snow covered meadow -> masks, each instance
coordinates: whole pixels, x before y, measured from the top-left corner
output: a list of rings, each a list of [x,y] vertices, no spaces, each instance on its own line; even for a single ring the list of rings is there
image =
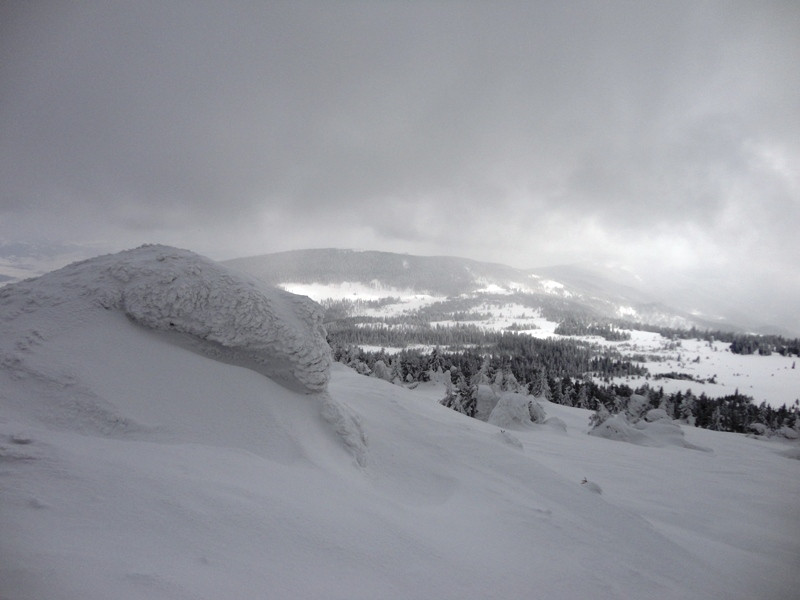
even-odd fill
[[[684,392],[690,388],[695,395],[704,393],[711,398],[733,394],[736,390],[753,398],[755,405],[764,402],[776,408],[785,405],[790,408],[800,397],[800,367],[797,356],[785,356],[775,353],[770,356],[735,354],[730,351],[730,344],[721,341],[709,342],[702,340],[671,340],[655,332],[635,330],[626,331],[632,339],[623,341],[610,341],[598,336],[563,336],[555,333],[558,323],[545,318],[537,310],[517,303],[512,298],[507,302],[492,301],[476,305],[468,311],[481,316],[468,322],[487,331],[501,332],[512,328],[537,338],[570,339],[613,348],[626,358],[647,357],[641,364],[655,376],[678,372],[691,376],[692,380],[663,377],[653,379],[637,376],[611,378],[611,383],[626,384],[634,388],[647,383],[652,387],[663,388],[666,393]],[[413,315],[422,308],[446,298],[419,294],[413,291],[350,283],[332,285],[287,283],[280,287],[291,292],[307,296],[318,302],[333,300],[372,301],[384,300],[378,308],[361,308],[359,314],[370,317],[387,318]],[[431,326],[456,326],[455,321],[434,321]],[[619,307],[620,314],[625,315],[634,309]],[[555,282],[547,282],[554,291],[559,289]],[[397,352],[400,348],[384,348],[388,353]],[[365,350],[378,351],[382,348],[365,346]]]
[[[239,598],[430,598],[774,599],[798,597],[800,549],[800,448],[795,441],[765,440],[680,426],[681,435],[652,435],[648,446],[587,435],[589,411],[543,403],[548,419],[542,424],[520,421],[501,428],[441,407],[444,386],[424,383],[412,391],[331,363],[317,306],[188,252],[157,245],[86,261],[0,290],[0,597],[6,600],[40,599]]]

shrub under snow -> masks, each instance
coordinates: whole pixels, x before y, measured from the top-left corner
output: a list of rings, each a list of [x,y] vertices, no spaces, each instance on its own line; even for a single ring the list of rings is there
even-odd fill
[[[658,447],[669,446],[676,446],[707,451],[708,449],[691,444],[685,440],[684,433],[680,426],[668,419],[658,419],[651,422],[642,419],[633,424],[625,413],[620,413],[611,416],[595,426],[589,431],[590,435],[618,441],[623,441],[638,445]]]
[[[516,428],[528,426],[534,423],[543,423],[546,417],[544,410],[539,403],[528,395],[511,392],[504,392],[500,396],[488,419],[488,423],[504,428]]]

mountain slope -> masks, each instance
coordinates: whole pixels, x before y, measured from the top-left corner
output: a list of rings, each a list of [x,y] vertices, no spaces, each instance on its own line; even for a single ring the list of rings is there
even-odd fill
[[[317,283],[359,282],[367,284],[377,281],[385,286],[447,296],[471,292],[479,281],[507,285],[525,286],[528,279],[524,273],[507,266],[452,257],[426,257],[384,252],[329,249],[292,251],[224,261],[226,265],[248,273],[272,284],[288,282],[301,283]]]
[[[307,304],[187,252],[163,247],[149,247],[81,263],[1,290],[0,311],[0,597],[16,600],[31,598],[402,598],[715,598],[786,597],[800,582],[789,564],[799,546],[785,526],[798,492],[798,465],[765,442],[690,430],[717,454],[681,449],[643,448],[585,436],[586,411],[547,405],[564,422],[564,430],[542,427],[502,433],[496,427],[464,417],[437,404],[443,389],[408,390],[359,375],[339,365],[323,369],[325,385],[299,386],[297,368],[318,372],[312,357],[325,352],[312,313],[296,307]],[[262,326],[291,333],[296,342],[264,353],[248,333]],[[604,494],[592,493],[578,483],[584,475],[600,482]],[[272,307],[254,325],[247,310],[253,304]],[[127,305],[129,289],[138,290],[146,301]]]
[[[596,269],[578,266],[553,267],[544,269],[522,270],[503,265],[452,257],[426,257],[378,252],[323,249],[295,251],[224,261],[227,265],[275,285],[312,283],[326,285],[357,283],[385,290],[385,296],[407,292],[443,297],[482,294],[523,294],[532,302],[538,299],[541,306],[557,301],[561,311],[601,319],[628,318],[651,324],[682,327],[709,326],[707,322],[663,305],[655,298],[617,279],[605,277]]]

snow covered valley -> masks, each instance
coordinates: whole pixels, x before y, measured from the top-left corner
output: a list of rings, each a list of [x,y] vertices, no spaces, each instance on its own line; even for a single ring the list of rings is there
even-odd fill
[[[797,366],[798,357],[792,354],[782,355],[776,352],[766,357],[758,354],[736,354],[730,351],[731,343],[693,339],[669,339],[658,332],[626,329],[629,340],[609,341],[599,336],[583,335],[561,335],[556,332],[559,324],[544,317],[539,309],[521,304],[518,298],[495,295],[467,294],[458,299],[429,296],[414,291],[353,284],[308,284],[282,283],[280,287],[294,293],[305,295],[325,305],[335,302],[351,302],[354,316],[395,322],[412,324],[426,317],[421,312],[430,305],[460,302],[469,307],[461,313],[469,316],[469,320],[456,321],[449,319],[431,321],[429,325],[454,328],[466,323],[486,332],[520,331],[539,339],[566,340],[606,348],[647,369],[653,377],[637,374],[610,378],[607,382],[627,385],[635,389],[645,384],[671,393],[691,391],[696,395],[703,393],[712,398],[722,397],[738,391],[751,397],[756,405],[763,402],[777,409],[783,405],[791,408],[800,397],[800,370]],[[396,353],[402,348],[361,344],[366,351]],[[596,383],[605,383],[604,377],[594,376]],[[380,327],[385,325],[365,323],[364,327]],[[433,347],[422,345],[420,349],[430,351]],[[538,300],[531,297],[533,305]]]
[[[681,426],[687,443],[704,450],[678,446],[648,447],[587,435],[590,411],[543,402],[550,424],[526,424],[504,430],[440,406],[445,387],[430,382],[411,390],[331,364],[315,305],[182,250],[152,246],[76,264],[0,291],[0,599],[411,598],[774,599],[796,597],[800,588],[800,448],[795,441],[766,440]]]

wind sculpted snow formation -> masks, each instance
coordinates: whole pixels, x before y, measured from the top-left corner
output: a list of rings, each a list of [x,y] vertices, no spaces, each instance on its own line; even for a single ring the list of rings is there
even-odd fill
[[[0,291],[0,302],[9,318],[35,309],[71,302],[86,309],[95,306],[123,311],[131,320],[148,328],[181,334],[180,341],[194,350],[220,360],[245,364],[288,386],[312,392],[323,391],[329,379],[330,356],[322,323],[321,309],[312,301],[263,284],[188,251],[156,245],[151,245],[70,265],[52,275],[9,286]]]
[[[78,330],[97,321],[103,313],[120,313],[149,333],[163,336],[163,340],[216,361],[250,369],[297,393],[313,394],[319,405],[319,415],[329,424],[361,467],[366,463],[366,438],[357,417],[344,405],[333,400],[326,390],[330,375],[331,358],[323,327],[321,307],[309,299],[265,284],[189,251],[158,245],[147,245],[135,249],[78,262],[51,273],[2,288],[0,292],[4,338],[0,348],[0,363],[19,378],[26,377],[40,387],[42,397],[59,396],[53,391],[67,384],[74,389],[69,401],[55,400],[46,412],[49,422],[76,417],[94,431],[118,433],[140,428],[140,422],[115,406],[114,399],[98,393],[86,380],[92,378],[90,372],[82,376],[66,365],[55,367],[60,361],[37,358],[30,350],[56,338],[67,340]],[[97,356],[98,368],[108,367],[110,347],[105,355],[99,349],[105,333],[88,340],[84,355]],[[173,375],[181,381],[181,372]]]

